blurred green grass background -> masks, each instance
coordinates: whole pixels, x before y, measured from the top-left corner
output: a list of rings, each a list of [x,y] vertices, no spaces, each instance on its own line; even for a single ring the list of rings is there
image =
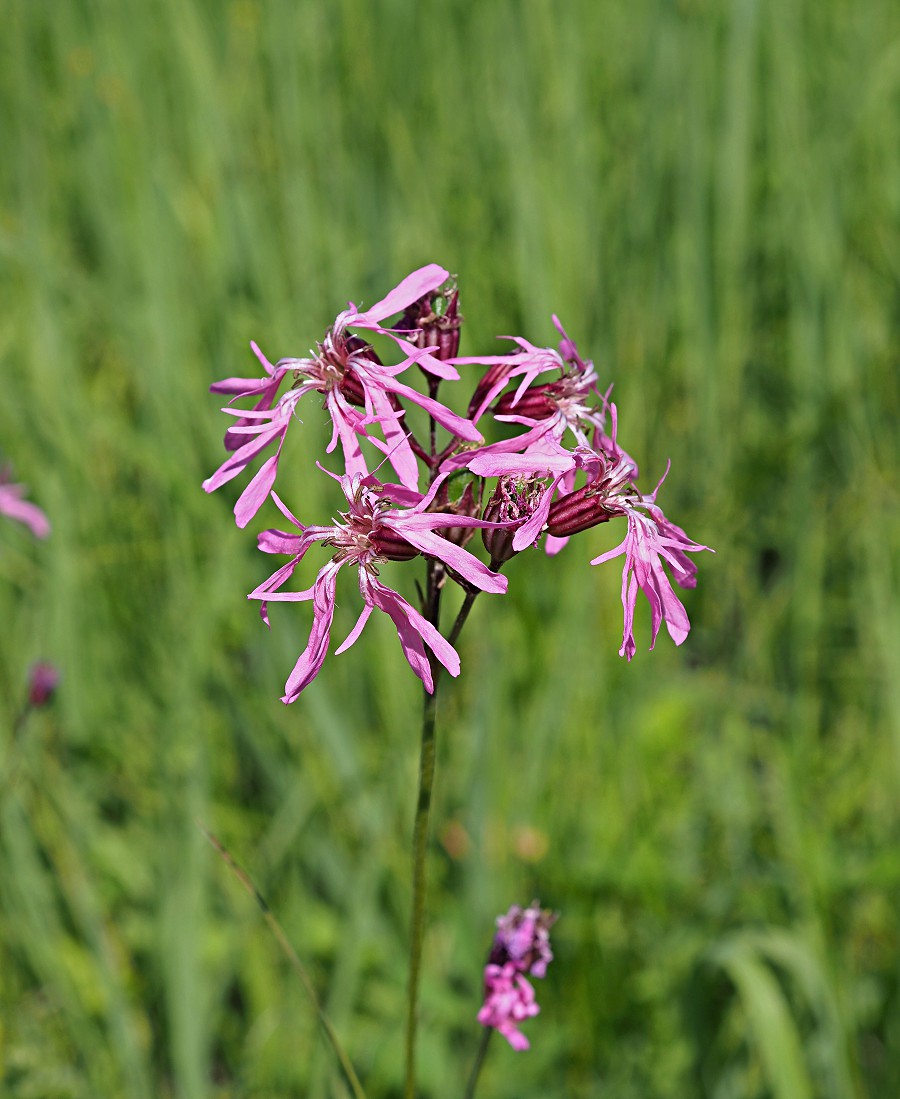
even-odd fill
[[[894,1099],[900,1092],[900,639],[897,421],[900,414],[900,8],[890,0],[643,0],[639,3],[307,0],[5,1],[0,46],[0,448],[55,525],[41,546],[5,523],[0,561],[0,714],[10,727],[32,658],[53,659],[65,676],[55,705],[35,716],[0,787],[0,1094],[21,1099],[340,1096],[345,1094],[300,988],[254,908],[195,827],[202,819],[253,874],[309,966],[372,1098],[399,1095],[411,825],[420,697],[388,623],[378,622],[289,709],[277,697],[308,630],[307,608],[282,609],[268,634],[244,596],[270,570],[229,512],[237,492],[202,493],[199,482],[220,463],[223,420],[208,383],[252,371],[251,338],[272,357],[304,354],[348,299],[372,303],[412,268],[434,260],[460,274],[465,354],[488,350],[497,331],[551,343],[553,310],[615,388],[623,440],[651,484],[672,457],[662,500],[669,516],[718,555],[702,555],[688,643],[647,653],[646,614],[632,665],[620,661],[619,571],[586,563],[621,532],[588,532],[552,561],[535,554],[511,563],[509,598],[483,598],[462,641],[463,676],[443,696],[420,1060],[423,1096],[459,1095],[475,1048],[481,969],[495,913],[536,896],[562,913],[527,1055],[495,1044],[481,1082],[482,1096]],[[336,505],[310,463],[326,434],[314,411],[289,445],[294,507],[325,522]],[[334,635],[356,615],[348,597]]]

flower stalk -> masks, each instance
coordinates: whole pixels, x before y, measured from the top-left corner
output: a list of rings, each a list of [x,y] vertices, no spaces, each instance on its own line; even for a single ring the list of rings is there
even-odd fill
[[[493,1028],[484,1028],[467,1084],[463,1099],[473,1099],[482,1067],[486,1058],[489,1046],[494,1032]]]
[[[420,752],[419,781],[412,844],[412,904],[411,909],[405,1073],[405,1099],[415,1099],[415,1055],[418,1017],[417,1008],[425,924],[426,859],[430,814],[434,781],[436,744],[435,740],[437,689],[433,693],[423,692],[424,697]]]

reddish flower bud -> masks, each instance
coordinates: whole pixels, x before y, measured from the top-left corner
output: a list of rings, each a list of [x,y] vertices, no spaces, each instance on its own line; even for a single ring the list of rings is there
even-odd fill
[[[557,499],[549,508],[546,530],[555,537],[567,537],[610,520],[617,514],[621,514],[598,489],[596,484],[592,483]]]
[[[397,561],[408,561],[418,556],[420,551],[410,544],[406,539],[387,528],[382,527],[372,534],[370,538],[371,543],[378,555],[388,560]]]
[[[509,374],[512,369],[512,364],[504,362],[494,364],[489,367],[477,385],[468,406],[467,415],[470,419],[477,413],[486,397],[495,385]]]
[[[554,383],[545,383],[528,387],[517,401],[515,390],[504,394],[498,399],[495,408],[495,413],[499,415],[518,415],[537,420],[548,419],[558,411],[558,404],[551,400],[549,395],[554,392]]]

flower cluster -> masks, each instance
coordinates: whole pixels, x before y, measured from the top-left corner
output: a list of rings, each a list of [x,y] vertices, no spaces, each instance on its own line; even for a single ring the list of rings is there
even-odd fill
[[[526,975],[542,979],[553,956],[549,941],[549,929],[557,918],[556,914],[542,909],[535,900],[530,907],[524,910],[518,905],[512,906],[506,915],[497,918],[497,930],[484,974],[484,1003],[478,1014],[478,1020],[483,1026],[497,1029],[516,1051],[529,1049],[529,1042],[517,1027],[523,1020],[539,1013],[533,988]]]
[[[651,650],[663,621],[676,645],[687,637],[690,621],[665,569],[682,589],[696,585],[696,564],[686,555],[705,549],[667,519],[656,501],[659,484],[649,495],[637,488],[638,466],[617,441],[617,412],[592,363],[583,358],[555,315],[559,349],[539,347],[517,337],[509,354],[458,357],[461,317],[457,287],[444,268],[432,263],[410,274],[383,299],[365,311],[350,303],[307,358],[284,358],[273,364],[252,344],[264,372],[263,378],[227,378],[210,388],[231,398],[224,411],[235,419],[224,436],[228,457],[203,486],[213,492],[264,458],[235,504],[236,522],[245,527],[270,495],[296,531],[267,530],[258,539],[263,552],[288,555],[289,561],[252,592],[267,622],[267,604],[274,601],[311,601],[314,609],[310,640],[287,682],[283,701],[291,703],[319,672],[329,647],[340,567],[356,568],[363,611],[338,653],[353,645],[374,607],[392,618],[409,664],[430,693],[438,665],[458,675],[459,656],[433,620],[379,580],[379,565],[421,557],[469,592],[505,593],[508,581],[498,572],[505,561],[542,541],[548,553],[558,553],[571,535],[620,517],[626,521],[626,537],[616,549],[592,559],[594,565],[623,554],[622,598],[625,614],[621,654],[631,659],[636,649],[632,624],[639,589],[651,606]],[[328,454],[341,447],[343,470],[334,476],[347,503],[330,525],[308,526],[296,519],[273,490],[285,439],[301,400],[318,393],[333,424]],[[311,587],[302,591],[281,590],[314,542],[333,551]],[[437,399],[441,384],[460,382],[460,367],[481,369],[464,417]],[[466,547],[477,529],[491,558],[487,566]],[[419,439],[407,415],[413,411],[428,422],[428,438]],[[426,381],[427,394],[400,378],[414,369]],[[394,351],[392,363],[384,363],[374,344],[379,341]],[[388,466],[397,480],[379,474]],[[381,464],[370,472],[373,454]],[[253,407],[234,405],[248,398]]]

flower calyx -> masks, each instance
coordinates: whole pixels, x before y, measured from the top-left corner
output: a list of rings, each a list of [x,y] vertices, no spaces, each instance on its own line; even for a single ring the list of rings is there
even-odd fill
[[[438,289],[426,294],[410,305],[394,328],[395,332],[405,334],[410,343],[421,349],[428,347],[436,348],[435,357],[443,361],[454,358],[458,354],[461,326],[464,319],[459,311],[459,293],[454,281],[449,287]]]
[[[484,518],[500,525],[482,530],[483,544],[495,562],[506,562],[519,552],[512,547],[516,529],[532,515],[546,487],[539,477],[530,476],[509,475],[500,477],[495,490],[485,508]]]

